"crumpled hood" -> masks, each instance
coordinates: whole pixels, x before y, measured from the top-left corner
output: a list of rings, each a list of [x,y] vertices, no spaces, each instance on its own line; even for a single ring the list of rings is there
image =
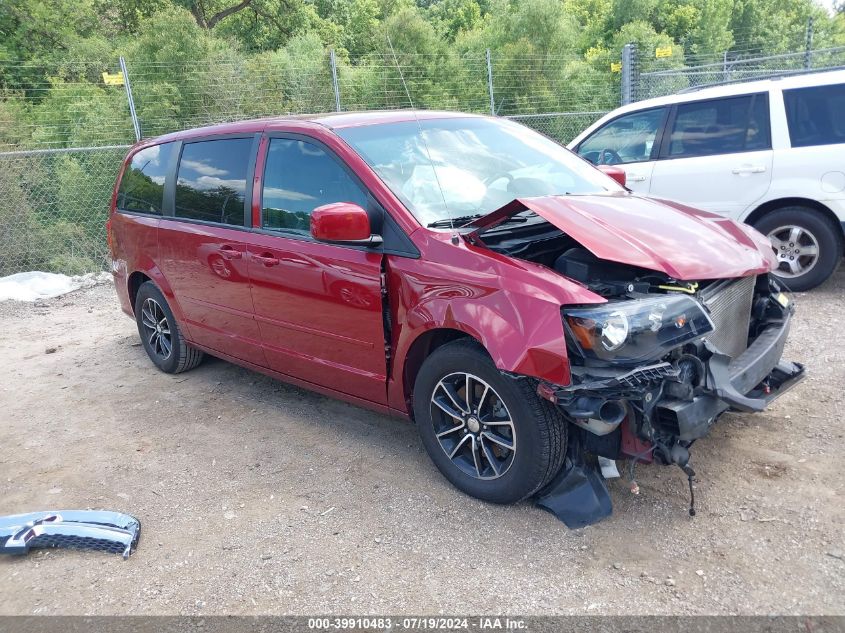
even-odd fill
[[[474,230],[467,236],[473,239],[512,216],[528,208],[563,231],[599,258],[615,262],[662,272],[677,280],[700,280],[738,277],[767,272],[774,267],[775,259],[769,241],[751,227],[726,218],[669,201],[643,198],[625,193],[588,195],[550,196],[517,199],[469,224]]]

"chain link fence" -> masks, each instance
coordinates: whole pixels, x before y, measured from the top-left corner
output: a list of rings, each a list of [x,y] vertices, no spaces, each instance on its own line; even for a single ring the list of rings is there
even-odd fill
[[[133,60],[106,62],[65,62],[48,67],[0,62],[0,220],[4,228],[0,242],[0,276],[27,270],[45,270],[74,274],[104,269],[108,263],[104,228],[114,183],[122,158],[139,133],[144,139],[176,130],[245,118],[319,112],[401,108],[447,109],[505,116],[565,143],[623,100],[640,99],[712,82],[756,77],[806,65],[806,52],[715,62],[710,58],[650,58],[642,50],[624,58],[588,62],[581,56],[498,56],[487,51],[461,55],[372,55],[352,62],[320,49],[308,51],[277,51],[244,59],[225,53],[204,63],[162,63]],[[811,67],[845,65],[844,48],[812,51]]]
[[[70,274],[78,274],[104,269],[108,263],[104,224],[116,175],[128,145],[84,148],[79,150],[44,150],[9,152],[0,155],[0,223],[4,227],[0,237],[0,276],[31,270],[54,271]]]
[[[136,139],[135,122],[143,139],[176,130],[247,118],[321,112],[405,108],[447,109],[508,116],[565,143],[607,110],[618,105],[618,82],[609,69],[590,80],[574,81],[585,62],[570,56],[496,58],[487,52],[457,56],[373,55],[353,63],[318,50],[311,56],[280,51],[247,59],[222,57],[200,66],[190,61],[166,64],[136,60],[109,63],[68,61],[49,67],[27,64],[0,63],[0,219],[4,227],[0,257],[0,276],[28,270],[44,270],[74,274],[104,269],[109,263],[104,228],[113,186],[123,156]],[[600,104],[605,110],[571,111],[583,103]],[[136,120],[130,114],[130,87]]]

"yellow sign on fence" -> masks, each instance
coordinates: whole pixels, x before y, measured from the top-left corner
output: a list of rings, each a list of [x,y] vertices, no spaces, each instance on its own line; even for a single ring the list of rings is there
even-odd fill
[[[103,81],[105,85],[120,86],[124,85],[124,76],[122,71],[114,74],[111,74],[107,72],[103,72],[102,75]]]
[[[620,62],[613,62],[610,64],[610,68],[611,72],[621,72],[622,68],[622,63]]]
[[[672,46],[667,46],[665,47],[657,47],[655,51],[655,58],[664,58],[672,56]]]

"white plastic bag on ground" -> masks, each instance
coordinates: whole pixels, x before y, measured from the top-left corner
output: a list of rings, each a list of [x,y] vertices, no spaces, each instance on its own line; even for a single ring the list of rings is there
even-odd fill
[[[15,274],[0,278],[0,300],[33,301],[60,296],[79,288],[83,285],[80,280],[61,274],[35,271]]]

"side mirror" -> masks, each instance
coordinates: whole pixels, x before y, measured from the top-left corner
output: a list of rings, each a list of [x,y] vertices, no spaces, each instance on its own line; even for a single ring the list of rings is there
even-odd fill
[[[347,243],[374,244],[380,243],[380,237],[372,235],[368,214],[363,208],[353,203],[339,202],[321,206],[314,209],[310,218],[310,230],[312,237],[319,241]]]
[[[626,172],[620,167],[612,165],[598,165],[597,168],[620,184],[621,186],[626,187]]]

